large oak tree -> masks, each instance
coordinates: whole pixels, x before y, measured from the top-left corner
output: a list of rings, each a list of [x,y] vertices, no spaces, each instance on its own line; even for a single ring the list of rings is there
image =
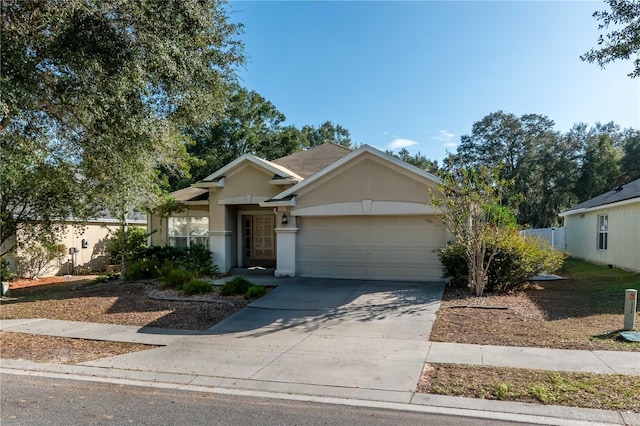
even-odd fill
[[[628,74],[631,78],[640,77],[640,0],[605,0],[611,10],[597,11],[592,14],[600,22],[598,29],[607,29],[611,31],[604,35],[600,35],[598,41],[598,48],[592,49],[581,56],[581,60],[598,63],[602,67],[617,60],[628,60],[633,58],[634,70]]]
[[[178,173],[186,166],[185,132],[222,112],[226,88],[235,78],[235,67],[243,62],[242,44],[237,38],[241,26],[229,22],[225,3],[217,0],[133,1],[108,0],[22,1],[2,1],[0,21],[2,44],[0,51],[0,117],[1,179],[0,222],[3,243],[19,227],[25,228],[73,216],[88,217],[87,206],[107,208],[120,217],[133,205],[152,201],[159,188],[158,167]],[[45,226],[37,232],[51,232],[54,228]]]

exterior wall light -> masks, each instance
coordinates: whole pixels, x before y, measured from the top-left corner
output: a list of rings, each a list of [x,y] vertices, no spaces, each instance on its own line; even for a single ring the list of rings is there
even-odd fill
[[[288,222],[288,218],[286,214],[287,213],[283,213],[282,220],[282,224],[287,224]]]

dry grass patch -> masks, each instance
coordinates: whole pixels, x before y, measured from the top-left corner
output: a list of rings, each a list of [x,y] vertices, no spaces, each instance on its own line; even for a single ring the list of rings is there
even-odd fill
[[[72,364],[154,348],[158,346],[129,343],[110,342],[35,335],[0,331],[0,359],[21,359],[39,362],[46,362],[66,364]]]
[[[462,343],[496,345],[545,347],[564,349],[640,351],[640,344],[623,342],[615,338],[623,323],[624,288],[640,288],[640,274],[593,265],[573,259],[568,259],[561,273],[567,280],[539,282],[528,290],[511,294],[492,294],[479,298],[471,297],[468,291],[446,288],[430,340]],[[477,309],[458,306],[478,306],[490,307],[505,307],[508,309]]]
[[[494,367],[485,367],[449,364],[427,364],[418,385],[417,392],[497,400],[525,402],[602,409],[640,412],[640,376],[633,376],[583,373],[575,373]]]

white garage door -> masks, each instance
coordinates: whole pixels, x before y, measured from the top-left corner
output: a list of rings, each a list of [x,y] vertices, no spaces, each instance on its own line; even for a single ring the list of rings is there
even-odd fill
[[[300,217],[298,240],[298,275],[310,277],[408,280],[424,281],[441,279],[441,269],[436,250],[445,244],[445,229],[441,221],[435,217],[393,216],[347,216],[343,217]]]

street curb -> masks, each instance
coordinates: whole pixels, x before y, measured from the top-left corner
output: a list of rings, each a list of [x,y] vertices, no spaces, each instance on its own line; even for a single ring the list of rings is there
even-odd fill
[[[298,385],[287,383],[170,373],[156,373],[74,365],[65,365],[1,359],[0,373],[25,376],[36,376],[72,380],[85,381],[219,394],[310,402],[408,411],[529,423],[544,425],[572,426],[585,425],[593,426],[606,425],[617,425],[640,426],[640,413],[625,412],[513,402],[487,400],[410,392],[390,391],[311,385]]]

